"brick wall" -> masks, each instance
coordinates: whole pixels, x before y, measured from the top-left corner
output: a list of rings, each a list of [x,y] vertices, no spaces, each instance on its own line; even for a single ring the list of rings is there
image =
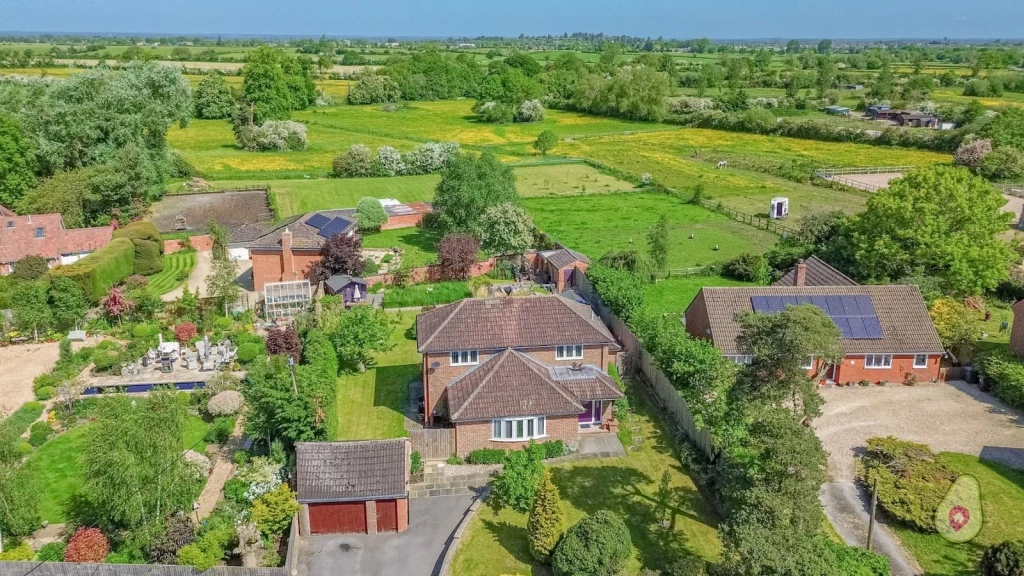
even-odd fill
[[[377,534],[377,524],[376,505],[376,501],[372,500],[367,500],[365,503],[365,510],[366,518],[367,534],[372,535]]]
[[[397,528],[398,532],[403,532],[408,528],[409,518],[408,499],[402,498],[397,500],[397,515],[398,524]]]
[[[197,235],[189,238],[192,247],[199,251],[207,251],[212,250],[213,244],[213,239],[207,235]],[[165,254],[171,254],[185,249],[184,240],[173,239],[164,241],[164,250]]]
[[[451,366],[449,353],[425,354],[423,360],[423,377],[426,384],[425,405],[426,415],[429,423],[433,413],[439,406],[446,407],[445,388],[450,382],[474,368],[476,366]],[[555,349],[549,348],[523,350],[541,362],[550,365],[570,365],[575,362],[581,362],[598,366],[605,370],[608,362],[614,362],[615,357],[613,353],[608,350],[608,346],[593,346],[584,348],[584,360],[555,360]],[[481,351],[477,356],[481,364],[494,355],[496,351]],[[439,364],[432,372],[430,367],[435,363]]]
[[[422,214],[409,214],[411,215],[393,216],[389,216],[388,221],[381,226],[381,231],[394,229],[415,227],[421,225],[424,215]]]
[[[409,283],[437,282],[441,278],[439,265],[432,265],[434,266],[421,267],[409,269]],[[468,274],[470,278],[483,275],[489,272],[496,266],[496,260],[492,257],[487,260],[475,263],[471,267]],[[394,283],[394,275],[389,273],[364,277],[369,286],[380,282],[385,285],[390,285]]]
[[[296,280],[300,280],[307,277],[310,267],[320,259],[319,253],[308,251],[304,252],[293,251],[293,263],[297,274],[284,278],[284,265],[281,251],[266,251],[252,250],[251,255],[253,267],[254,290],[263,291],[265,283]]]
[[[695,338],[710,339],[710,325],[705,302],[703,297],[703,293],[699,293],[685,311],[685,323],[687,332]]]
[[[470,451],[485,448],[514,450],[522,448],[528,445],[528,441],[516,442],[500,442],[490,440],[492,432],[492,425],[490,421],[463,423],[456,425],[456,449],[459,457],[467,457]],[[578,442],[579,436],[578,416],[574,415],[567,416],[548,416],[545,424],[547,437],[537,440],[537,442],[560,440],[564,442]]]
[[[865,367],[865,358],[861,356],[849,356],[843,359],[835,381],[843,384],[860,382],[862,380],[867,380],[872,383],[886,382],[893,383],[903,383],[908,372],[916,375],[918,381],[927,382],[938,380],[941,360],[941,355],[929,355],[928,364],[926,368],[913,368],[914,355],[893,355],[891,368],[883,369],[869,368]]]

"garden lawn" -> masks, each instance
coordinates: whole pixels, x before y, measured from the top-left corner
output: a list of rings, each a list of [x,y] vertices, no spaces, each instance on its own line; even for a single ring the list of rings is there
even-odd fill
[[[1024,473],[1016,471],[1002,465],[964,454],[942,453],[938,459],[960,474],[970,474],[977,478],[981,486],[984,520],[982,531],[974,541],[964,544],[950,543],[936,533],[922,533],[890,522],[890,526],[921,565],[928,576],[973,576],[978,574],[978,563],[985,548],[1003,541],[1024,539]]]
[[[405,268],[420,267],[435,263],[437,259],[437,244],[441,239],[441,234],[437,231],[420,227],[387,230],[377,233],[363,235],[363,248],[371,248],[388,249],[397,247],[403,250],[403,258],[401,266]]]
[[[669,269],[681,269],[723,262],[743,253],[767,251],[778,239],[772,234],[737,222],[725,216],[695,205],[685,203],[669,193],[632,193],[523,199],[522,203],[532,217],[536,226],[557,241],[596,260],[610,250],[646,250],[647,231],[664,213],[669,219],[670,234]]]
[[[160,296],[176,288],[185,282],[196,265],[196,252],[178,252],[164,256],[164,270],[148,277],[149,282],[147,286],[148,291],[155,296]]]
[[[391,340],[392,348],[386,352],[374,354],[374,363],[363,373],[347,373],[338,378],[339,440],[377,439],[396,438],[407,436],[404,424],[404,414],[407,404],[409,382],[421,376],[421,356],[417,353],[414,331],[415,313],[398,313],[390,316],[396,324]]]
[[[676,277],[661,279],[656,283],[649,284],[645,290],[646,308],[654,313],[667,313],[681,316],[703,286],[751,286],[752,284],[714,275],[716,276]]]
[[[469,286],[466,282],[442,282],[417,284],[401,288],[386,287],[383,299],[383,308],[400,308],[420,306],[433,306],[446,304],[472,296]]]
[[[639,425],[643,442],[639,450],[619,458],[586,460],[550,466],[552,477],[561,494],[565,529],[585,516],[603,509],[612,511],[624,520],[630,532],[635,552],[623,574],[636,575],[642,568],[661,569],[677,554],[694,555],[715,561],[722,551],[716,530],[717,518],[667,443],[663,430],[650,419],[649,407],[634,395],[633,425]],[[463,576],[497,576],[505,574],[551,574],[550,568],[534,561],[529,552],[526,529],[527,515],[507,509],[497,512],[491,506],[483,506],[470,524],[455,556],[453,573]],[[658,525],[660,508],[655,497],[663,472],[668,472],[673,495],[669,508],[672,528],[664,532]]]
[[[62,523],[66,521],[65,506],[69,499],[80,490],[83,482],[81,456],[86,447],[89,424],[81,424],[45,443],[29,456],[26,465],[33,476],[35,485],[40,495],[40,512],[44,521],[51,523]],[[183,448],[190,448],[201,453],[205,452],[206,443],[201,440],[211,426],[197,416],[190,415],[186,423],[183,441]]]

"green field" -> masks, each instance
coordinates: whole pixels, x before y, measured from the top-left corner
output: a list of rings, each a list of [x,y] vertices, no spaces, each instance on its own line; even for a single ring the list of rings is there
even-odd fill
[[[159,296],[171,291],[184,283],[187,277],[196,266],[196,252],[178,252],[164,256],[164,269],[160,272],[149,277],[148,291],[154,295]],[[179,279],[180,275],[184,275],[184,279]]]
[[[415,321],[415,313],[399,313],[392,316],[395,328],[391,339],[392,349],[386,352],[374,354],[374,363],[363,373],[347,373],[338,378],[338,392],[339,440],[374,439],[395,438],[408,436],[404,426],[404,413],[407,403],[409,382],[420,374],[421,369],[420,356],[416,351],[415,337],[410,332]]]
[[[655,283],[647,285],[645,292],[646,308],[652,312],[665,314],[682,315],[703,286],[749,286],[749,283],[734,280],[720,276],[696,276],[694,277],[676,277],[660,279]]]
[[[776,236],[740,223],[698,206],[684,203],[671,194],[634,193],[523,199],[523,205],[531,215],[537,227],[559,242],[596,259],[609,250],[646,249],[646,233],[663,213],[669,217],[670,241],[669,268],[678,269],[723,262],[745,252],[764,252],[778,240]]]
[[[553,481],[560,491],[565,527],[598,510],[610,510],[624,520],[630,532],[634,553],[622,574],[635,575],[643,568],[660,569],[678,555],[693,555],[712,561],[718,559],[722,549],[716,530],[717,518],[679,462],[661,428],[651,420],[651,410],[638,395],[630,399],[636,411],[630,423],[640,427],[639,434],[643,439],[640,449],[619,458],[593,459],[550,466]],[[549,574],[551,569],[536,562],[530,555],[526,533],[527,515],[506,508],[499,512],[490,506],[482,506],[471,522],[455,555],[453,573],[465,576],[498,576],[508,574]],[[658,526],[659,509],[656,494],[662,475],[667,471],[673,496],[667,511],[671,521],[667,532]]]
[[[938,459],[959,474],[969,474],[977,478],[981,485],[983,508],[983,529],[975,540],[964,544],[950,543],[936,533],[923,533],[891,523],[890,527],[894,530],[905,546],[918,561],[929,576],[973,576],[978,574],[978,563],[985,547],[1008,540],[1024,540],[1024,473],[1010,469],[1006,466],[963,454],[941,453]]]

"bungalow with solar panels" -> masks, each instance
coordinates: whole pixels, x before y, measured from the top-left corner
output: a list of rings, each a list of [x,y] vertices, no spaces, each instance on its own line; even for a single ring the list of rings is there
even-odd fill
[[[253,264],[254,291],[263,291],[266,283],[289,282],[307,279],[312,265],[320,259],[320,250],[329,238],[337,234],[355,233],[357,228],[355,209],[341,209],[312,212],[287,218],[269,231],[247,244]],[[421,223],[424,215],[432,210],[431,204],[420,202],[405,204],[395,204],[385,199],[382,203],[390,219],[380,228],[387,229],[414,227]]]
[[[918,382],[939,380],[941,361],[944,351],[918,287],[905,285],[777,286],[767,287],[704,287],[687,309],[684,316],[685,327],[692,336],[709,340],[730,359],[738,363],[749,363],[753,359],[738,347],[737,338],[742,330],[736,316],[742,312],[777,313],[792,305],[808,304],[816,306],[832,319],[842,333],[840,343],[846,355],[840,363],[824,367],[813,357],[808,358],[805,366],[810,374],[815,374],[823,367],[825,380],[846,384],[866,380],[873,383],[906,381],[912,374]]]

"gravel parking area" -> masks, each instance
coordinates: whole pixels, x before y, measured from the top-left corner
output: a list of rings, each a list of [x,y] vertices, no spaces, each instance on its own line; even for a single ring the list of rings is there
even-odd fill
[[[14,345],[0,348],[0,369],[3,375],[0,379],[0,418],[14,411],[26,402],[34,400],[33,381],[35,377],[46,372],[53,367],[59,356],[59,345],[55,342],[47,343]]]
[[[892,436],[929,445],[934,451],[949,451],[977,455],[1024,471],[1024,416],[975,386],[961,382],[920,384],[916,386],[862,387],[825,388],[821,391],[826,401],[822,416],[815,421],[815,429],[829,455],[829,472],[835,482],[853,481],[855,456],[862,451],[869,437]]]

